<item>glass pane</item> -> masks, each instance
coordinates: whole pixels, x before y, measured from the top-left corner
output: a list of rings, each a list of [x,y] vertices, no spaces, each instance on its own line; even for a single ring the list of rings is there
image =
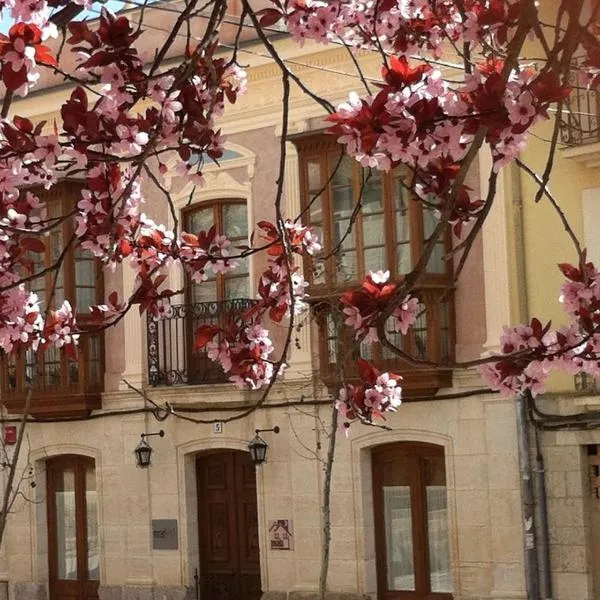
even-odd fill
[[[77,574],[76,515],[75,492],[75,474],[73,469],[67,469],[57,474],[55,498],[56,508],[56,517],[57,579],[62,580],[77,580]]]
[[[213,279],[213,281],[206,281],[200,284],[192,285],[192,303],[213,302],[217,300],[217,290],[216,283]]]
[[[418,304],[418,315],[415,323],[413,327],[415,347],[415,351],[414,353],[417,358],[423,359],[427,357],[427,313],[423,304]]]
[[[73,361],[69,361],[68,363],[69,377],[69,381],[74,384],[78,382],[79,380],[79,367],[78,363]]]
[[[234,299],[247,298],[249,297],[249,281],[247,277],[238,277],[236,278],[226,279],[224,283],[225,287],[225,300],[230,300]]]
[[[411,257],[410,242],[410,233],[408,205],[406,195],[397,178],[394,181],[394,198],[395,218],[396,240],[397,245],[396,252],[396,267],[399,274],[409,273],[412,262]]]
[[[383,194],[380,174],[373,172],[363,190],[362,200],[363,214],[367,214],[375,212],[383,212]],[[367,173],[365,171],[365,178],[367,177]]]
[[[316,193],[321,189],[322,185],[321,180],[321,176],[320,163],[317,161],[309,161],[307,165],[308,187],[310,192]]]
[[[61,384],[61,360],[60,351],[57,347],[50,346],[45,352],[43,358],[44,380],[45,385],[52,387],[53,386],[57,386]]]
[[[89,307],[96,304],[96,291],[95,287],[76,287],[76,305],[77,309],[81,312],[87,312]]]
[[[353,178],[353,174],[355,161],[347,155],[344,156],[338,168],[336,169],[339,159],[339,154],[330,154],[329,157],[330,172],[335,171],[331,179],[331,184],[333,187],[342,186],[352,186]]]
[[[99,338],[90,336],[87,340],[89,351],[88,367],[89,379],[90,384],[98,384],[100,379],[99,368],[100,363],[99,348]]]
[[[445,273],[446,270],[444,261],[445,249],[444,239],[443,234],[436,244],[428,264],[427,271],[433,273]],[[425,243],[427,242],[433,233],[439,222],[432,210],[425,209],[423,212],[423,219],[424,237]]]
[[[387,565],[387,590],[415,590],[415,577],[413,559],[413,546],[411,496],[409,486],[383,486]]]
[[[356,251],[340,251],[336,258],[336,268],[339,281],[350,281],[356,279],[357,271],[357,262]]]
[[[213,207],[207,207],[209,208],[198,209],[188,214],[187,223],[187,228],[190,233],[196,234],[200,231],[208,230],[214,223],[214,211]]]
[[[426,458],[424,464],[427,505],[427,517],[431,592],[452,592],[448,532],[448,521],[447,498],[445,479],[445,468],[443,456]]]
[[[354,207],[354,200],[352,187],[344,187],[340,188],[337,188],[332,191],[332,199],[333,219],[334,223],[339,219],[349,219],[353,213]]]
[[[90,260],[78,260],[75,265],[76,273],[76,285],[89,286],[94,286],[95,283],[94,278],[94,262]]]
[[[365,249],[364,255],[365,273],[369,271],[386,270],[388,269],[387,265],[385,249],[384,247],[377,247],[375,248]]]
[[[99,557],[98,534],[97,505],[96,481],[94,468],[86,468],[86,508],[87,530],[88,564],[88,580],[99,580]]]
[[[384,225],[384,213],[379,213],[373,215],[363,216],[363,240],[366,247],[374,245],[383,244],[385,238]]]
[[[399,332],[395,330],[395,318],[391,317],[386,321],[386,331],[388,340],[398,348],[404,350],[404,336]],[[392,351],[386,347],[382,346],[382,357],[386,360],[391,360],[398,359],[398,356]]]
[[[399,274],[403,274],[408,273],[411,269],[411,251],[409,242],[404,244],[399,244],[396,248],[396,261],[397,269]]]
[[[230,238],[247,238],[248,234],[247,208],[245,203],[241,204],[227,204],[223,205],[223,233]]]
[[[310,223],[314,225],[315,224],[320,224],[323,218],[322,209],[322,199],[319,195],[319,197],[314,199],[309,197],[309,202],[312,201],[309,211],[310,213]]]

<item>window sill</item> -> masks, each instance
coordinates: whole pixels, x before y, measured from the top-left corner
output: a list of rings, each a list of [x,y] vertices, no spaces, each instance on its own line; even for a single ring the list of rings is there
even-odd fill
[[[30,415],[37,418],[70,417],[77,417],[88,416],[92,411],[102,408],[101,392],[66,395],[59,391],[52,393],[34,393],[31,398]],[[6,393],[3,403],[9,413],[14,414],[22,414],[25,406],[26,393]]]

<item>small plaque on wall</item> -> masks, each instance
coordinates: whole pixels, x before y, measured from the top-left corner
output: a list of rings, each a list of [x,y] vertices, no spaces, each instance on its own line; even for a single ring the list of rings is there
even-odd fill
[[[178,550],[178,524],[176,519],[157,519],[152,521],[152,527],[153,549],[158,550]]]
[[[269,526],[269,541],[271,550],[293,550],[293,525],[292,520],[286,519],[280,519],[276,520],[271,520],[268,522]]]

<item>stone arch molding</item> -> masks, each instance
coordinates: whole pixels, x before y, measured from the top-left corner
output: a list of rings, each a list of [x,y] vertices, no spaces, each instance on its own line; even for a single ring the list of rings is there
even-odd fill
[[[404,428],[390,431],[369,431],[350,440],[352,470],[355,474],[353,492],[355,509],[355,525],[357,533],[358,565],[358,580],[361,592],[375,596],[377,590],[371,588],[376,580],[376,564],[374,540],[373,535],[365,535],[365,531],[374,531],[372,495],[371,456],[369,451],[377,446],[403,442],[421,442],[444,447],[448,509],[448,524],[450,532],[457,532],[457,516],[456,511],[453,440],[450,436],[437,432],[428,430]],[[455,592],[460,590],[460,582],[458,536],[450,535],[450,557]]]
[[[179,211],[186,206],[192,195],[194,203],[221,198],[233,197],[245,199],[250,206],[252,192],[252,180],[254,176],[256,159],[256,154],[244,147],[235,143],[227,142],[224,149],[240,155],[224,161],[218,165],[214,163],[207,164],[203,170],[205,185],[201,187],[195,186],[192,182],[187,182],[182,189],[174,193],[173,200],[175,206]],[[246,168],[246,179],[241,183],[231,176],[229,170]],[[169,173],[174,166],[174,160],[169,160],[166,165]],[[172,181],[167,175],[166,182],[169,187]]]
[[[46,542],[48,533],[48,529],[46,505],[46,471],[45,464],[48,459],[64,455],[78,455],[93,459],[95,463],[96,487],[97,498],[98,540],[100,559],[100,582],[106,581],[104,530],[104,518],[101,451],[94,447],[80,444],[60,443],[40,447],[30,451],[29,459],[34,468],[36,476],[36,502],[31,504],[29,517],[31,525],[32,539],[32,570],[38,582],[47,582],[49,578],[48,567],[48,551]]]

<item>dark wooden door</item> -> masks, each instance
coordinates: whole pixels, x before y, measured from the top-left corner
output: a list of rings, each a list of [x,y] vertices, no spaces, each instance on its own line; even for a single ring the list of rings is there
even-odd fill
[[[201,596],[202,600],[260,600],[261,594],[257,504],[255,468],[248,453],[239,451],[222,451],[200,456],[197,461]]]
[[[51,459],[47,463],[47,491],[49,550],[49,580],[50,600],[98,600],[99,566],[96,487],[94,461],[86,457],[71,455],[67,455]]]
[[[402,442],[382,446],[374,449],[372,456],[373,490],[378,593],[378,600],[452,600],[452,581],[450,563],[446,483],[444,454],[443,447],[422,443],[406,443]]]

